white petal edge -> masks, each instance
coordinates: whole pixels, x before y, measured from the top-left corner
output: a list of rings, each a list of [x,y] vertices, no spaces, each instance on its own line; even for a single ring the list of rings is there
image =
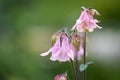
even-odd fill
[[[100,29],[103,28],[101,27],[96,24],[96,27]]]
[[[40,54],[40,56],[47,56],[51,51],[51,49],[48,50],[48,51]]]
[[[75,30],[76,26],[76,24],[72,27],[71,31]]]

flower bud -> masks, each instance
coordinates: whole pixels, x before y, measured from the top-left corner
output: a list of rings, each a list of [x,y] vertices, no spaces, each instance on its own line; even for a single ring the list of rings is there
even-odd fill
[[[65,74],[56,75],[54,79],[55,80],[67,80],[67,73],[63,73]]]
[[[81,40],[80,35],[76,34],[73,34],[71,38],[72,45],[73,45],[77,52],[78,51],[79,51],[80,44]]]
[[[57,32],[53,34],[52,37],[52,47],[54,45],[60,34],[60,33]]]
[[[87,9],[85,7],[81,7],[82,11],[83,10]]]
[[[97,10],[93,9],[90,9],[90,14],[93,15],[100,15],[100,14]]]

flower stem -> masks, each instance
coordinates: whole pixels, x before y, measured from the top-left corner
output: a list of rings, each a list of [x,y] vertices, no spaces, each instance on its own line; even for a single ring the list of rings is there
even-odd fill
[[[72,71],[74,79],[75,80],[77,80],[76,77],[77,79],[75,70],[73,60],[70,59],[71,63]]]
[[[82,32],[82,37],[83,41],[82,39],[83,49],[84,53],[83,54],[83,64],[86,64],[86,32]],[[86,80],[86,70],[84,70],[83,75],[83,80]]]
[[[77,57],[76,59],[76,72],[78,80],[80,80],[80,75],[79,66],[79,62]]]

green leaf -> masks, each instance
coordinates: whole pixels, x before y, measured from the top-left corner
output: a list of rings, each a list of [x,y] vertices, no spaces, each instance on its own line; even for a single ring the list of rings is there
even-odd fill
[[[81,70],[79,71],[83,71],[87,69],[88,65],[87,64],[83,65],[85,64],[81,64],[79,69]]]
[[[92,64],[94,63],[91,61],[86,63],[87,65]]]
[[[81,72],[87,69],[89,64],[90,64],[94,63],[91,61],[89,62],[88,62],[85,64],[81,64],[79,68],[79,69]]]

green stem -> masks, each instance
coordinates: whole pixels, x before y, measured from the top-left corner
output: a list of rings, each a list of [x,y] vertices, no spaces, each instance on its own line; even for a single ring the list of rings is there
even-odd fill
[[[75,80],[77,80],[76,74],[74,66],[73,60],[70,59],[71,63],[72,71],[74,79]]]
[[[79,66],[79,62],[77,57],[76,59],[76,72],[78,80],[80,80],[80,75]]]
[[[83,52],[84,50],[83,57],[83,64],[86,64],[86,32],[82,32],[82,36],[83,42],[82,40],[83,44],[82,42],[83,46]],[[86,70],[84,70],[83,75],[83,80],[86,80]]]

